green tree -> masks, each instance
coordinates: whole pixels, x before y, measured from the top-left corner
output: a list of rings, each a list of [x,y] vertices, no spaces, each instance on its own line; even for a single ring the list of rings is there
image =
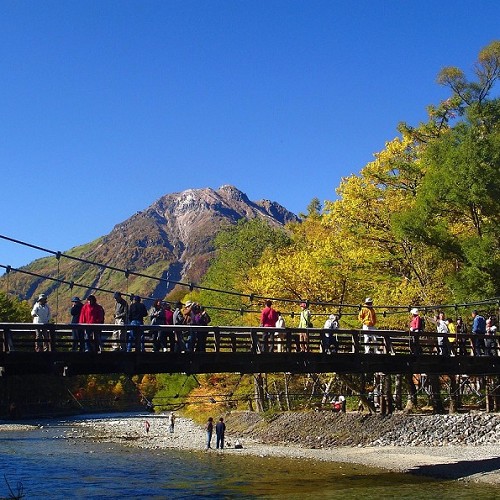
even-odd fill
[[[265,221],[258,219],[253,219],[249,221],[243,220],[234,226],[218,234],[215,240],[216,255],[200,285],[209,288],[219,290],[230,290],[243,294],[251,275],[252,268],[258,264],[266,249],[276,250],[289,244],[289,237],[282,227],[271,226]],[[195,296],[191,296],[205,306],[234,309],[243,311],[251,305],[250,297],[244,297],[206,290],[202,290]],[[212,318],[212,323],[224,325],[239,324],[247,320],[252,322],[252,318],[242,317],[233,311],[214,310],[210,314]]]
[[[500,194],[500,99],[488,99],[489,92],[500,75],[500,42],[494,42],[480,52],[476,68],[477,82],[468,82],[462,71],[455,68],[444,68],[439,77],[440,83],[449,86],[453,93],[451,98],[462,118],[445,132],[429,141],[421,157],[422,166],[425,176],[418,190],[414,206],[395,218],[395,228],[409,237],[439,251],[443,263],[453,264],[452,271],[447,274],[446,281],[456,300],[469,300],[495,296],[500,293],[500,212],[498,202]]]
[[[5,322],[31,322],[30,307],[26,301],[21,301],[15,297],[6,294],[0,291],[0,321]]]
[[[466,110],[466,120],[459,123],[445,135],[429,144],[422,160],[426,170],[426,175],[416,199],[415,207],[399,217],[398,223],[405,233],[429,246],[439,249],[443,259],[454,261],[456,272],[450,274],[448,281],[459,299],[492,297],[500,294],[500,212],[498,202],[500,198],[500,179],[499,175],[500,157],[500,101],[496,100],[481,107],[487,112],[491,130],[487,132],[477,114],[477,108]]]

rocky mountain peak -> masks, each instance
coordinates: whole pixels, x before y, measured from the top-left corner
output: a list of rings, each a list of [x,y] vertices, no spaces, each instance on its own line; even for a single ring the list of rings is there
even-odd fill
[[[246,194],[231,185],[224,185],[215,190],[211,188],[191,189],[163,196],[146,209],[117,224],[110,233],[93,242],[72,249],[72,253],[90,261],[152,275],[174,281],[190,282],[199,280],[205,273],[214,251],[214,238],[222,228],[235,224],[242,219],[263,218],[270,224],[278,226],[300,219],[276,202],[265,200],[254,202],[249,200]],[[111,275],[90,264],[66,261],[62,269],[65,280],[79,282],[84,276],[90,288],[96,286],[124,290],[132,285],[130,278],[125,285],[123,275]],[[15,282],[11,279],[14,293],[28,299],[41,292],[54,291],[58,285],[40,280],[35,281],[27,275],[18,274]],[[164,297],[170,290],[168,283],[151,280],[150,289],[141,291],[151,296]],[[44,274],[53,275],[58,266],[55,258],[47,258]],[[21,290],[30,291],[24,295]]]

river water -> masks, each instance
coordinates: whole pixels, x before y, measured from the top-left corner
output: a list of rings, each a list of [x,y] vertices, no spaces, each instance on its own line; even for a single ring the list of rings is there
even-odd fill
[[[74,498],[97,499],[119,498],[184,499],[192,498],[215,499],[241,498],[298,499],[381,499],[385,498],[404,499],[500,499],[500,487],[472,484],[462,482],[437,480],[416,475],[392,473],[359,465],[318,462],[306,460],[229,455],[221,453],[191,452],[171,450],[145,450],[104,443],[91,443],[78,439],[66,439],[65,435],[71,428],[71,422],[46,421],[38,430],[0,432],[0,498],[9,498],[12,492],[16,494],[21,491],[24,499],[61,499]]]

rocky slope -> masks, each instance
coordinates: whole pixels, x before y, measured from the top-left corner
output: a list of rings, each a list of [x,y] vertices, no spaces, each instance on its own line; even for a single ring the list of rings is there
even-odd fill
[[[298,444],[310,448],[329,448],[335,446],[430,446],[437,447],[453,445],[500,445],[500,415],[481,412],[447,415],[409,415],[398,413],[391,416],[370,415],[353,413],[337,413],[330,411],[290,412],[275,414],[267,418],[256,412],[233,412],[227,416],[228,428],[239,435],[251,437],[267,444]]]

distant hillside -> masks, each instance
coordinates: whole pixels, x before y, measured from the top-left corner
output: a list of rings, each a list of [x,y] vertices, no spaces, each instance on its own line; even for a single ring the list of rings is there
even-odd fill
[[[81,245],[63,253],[94,262],[174,281],[197,282],[206,271],[214,250],[214,238],[222,228],[235,224],[241,219],[263,218],[273,225],[282,225],[300,219],[277,203],[267,200],[253,202],[242,192],[232,186],[226,185],[216,190],[209,188],[188,190],[163,196],[149,207],[115,226],[110,233],[92,242]],[[59,273],[57,258],[51,257],[36,260],[22,269],[28,271],[94,287],[131,293],[139,293],[144,296],[163,297],[172,290],[172,285],[154,280],[135,276],[64,258],[59,260]],[[56,300],[60,312],[58,322],[68,321],[67,308],[72,295],[84,296],[88,290],[74,287],[72,291],[68,285],[19,273],[11,272],[8,281],[9,292],[31,301],[41,292],[49,294],[49,301],[54,307]],[[107,321],[111,321],[112,299],[111,294],[97,294],[108,312]],[[4,276],[2,286],[6,286]]]

